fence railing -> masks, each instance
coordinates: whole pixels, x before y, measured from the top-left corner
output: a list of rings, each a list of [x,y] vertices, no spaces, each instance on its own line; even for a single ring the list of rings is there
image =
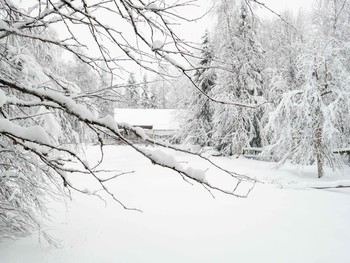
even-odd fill
[[[259,157],[259,154],[263,152],[263,148],[255,147],[246,147],[244,148],[243,149],[243,156],[247,158],[257,159],[261,159]],[[340,149],[336,149],[332,152],[335,154],[344,155],[348,155],[350,159],[350,148],[338,148]]]

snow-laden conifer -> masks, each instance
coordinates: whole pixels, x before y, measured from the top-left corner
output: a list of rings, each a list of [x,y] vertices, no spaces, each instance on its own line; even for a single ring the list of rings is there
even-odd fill
[[[218,68],[216,85],[213,89],[212,94],[217,100],[238,101],[244,104],[251,105],[259,105],[264,101],[263,94],[264,90],[263,85],[262,71],[264,67],[264,58],[262,48],[255,34],[256,24],[245,2],[237,5],[228,1],[222,1],[218,15],[218,23],[216,27],[216,38],[215,53],[218,59],[214,66]],[[241,154],[244,147],[255,146],[261,146],[260,123],[262,112],[262,108],[258,107],[254,109],[247,107],[233,107],[229,105],[217,103],[214,108],[213,123],[213,138],[218,149],[226,154]]]
[[[205,94],[212,96],[211,91],[215,84],[216,76],[215,71],[212,66],[213,57],[213,53],[211,39],[208,31],[206,31],[202,41],[201,52],[201,57],[194,78],[201,91],[196,90],[192,90],[188,99],[189,103],[187,109],[183,112],[181,130],[178,136],[183,140],[187,141],[188,140],[192,143],[204,146],[212,145],[213,121],[213,104]]]

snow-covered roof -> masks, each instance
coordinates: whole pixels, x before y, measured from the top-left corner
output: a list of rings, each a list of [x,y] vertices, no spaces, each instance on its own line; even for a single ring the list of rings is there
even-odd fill
[[[170,109],[128,109],[114,108],[114,117],[116,122],[123,123],[127,123],[133,126],[153,126],[153,130],[175,130],[179,128],[179,124],[176,117],[176,113],[180,110]]]

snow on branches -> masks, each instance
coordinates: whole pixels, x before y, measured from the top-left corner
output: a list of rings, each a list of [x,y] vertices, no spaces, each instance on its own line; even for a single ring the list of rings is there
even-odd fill
[[[318,167],[318,176],[323,177],[323,166],[326,164],[334,168],[341,165],[334,154],[335,150],[348,145],[349,131],[348,119],[349,121],[350,99],[350,80],[348,76],[347,63],[343,55],[344,47],[339,41],[334,41],[333,37],[322,36],[323,42],[318,38],[313,42],[307,43],[297,59],[296,77],[297,81],[296,85],[298,88],[284,93],[276,109],[269,113],[269,119],[265,129],[270,144],[264,149],[267,154],[276,156],[282,163],[289,158],[293,163],[304,164],[316,163]]]
[[[116,124],[112,117],[98,116],[97,102],[101,106],[121,99],[117,89],[126,85],[116,82],[127,69],[123,67],[123,62],[132,63],[152,72],[161,74],[156,66],[161,58],[188,75],[189,66],[182,66],[182,63],[191,65],[189,59],[193,57],[190,45],[179,38],[170,25],[175,21],[181,20],[189,21],[177,13],[175,9],[188,5],[189,1],[177,1],[172,4],[163,4],[136,5],[129,1],[95,1],[91,4],[86,1],[65,0],[59,1],[40,1],[27,11],[7,0],[0,0],[0,150],[2,163],[0,167],[0,237],[16,237],[40,229],[39,218],[47,214],[45,203],[46,198],[65,197],[71,189],[86,194],[99,196],[98,192],[89,190],[71,182],[66,174],[79,173],[90,175],[97,187],[126,209],[137,210],[126,206],[108,188],[107,184],[116,174],[107,179],[100,176],[99,166],[91,167],[73,146],[83,141],[100,143],[102,157],[106,138],[111,138],[132,147],[155,164],[177,171],[185,179],[192,179],[210,189],[222,190],[210,184],[206,179],[204,171],[184,168],[161,153],[152,153],[137,146],[122,135],[121,130],[126,129],[147,142],[164,147],[172,147],[167,144],[147,137],[143,130],[122,123]],[[153,41],[153,33],[161,34],[167,38],[167,51],[162,42]],[[77,28],[89,35],[91,42],[82,43],[79,34],[75,33]],[[103,17],[114,17],[116,20],[114,25],[107,25],[104,21]],[[241,177],[227,171],[238,182],[251,179]],[[52,28],[53,23],[61,27],[59,36]],[[128,33],[120,31],[120,24],[127,25]],[[87,53],[91,47],[97,50],[97,56]],[[73,56],[73,61],[67,62],[61,58]],[[234,196],[234,191],[221,191]],[[183,62],[179,62],[174,58],[179,55]],[[141,20],[149,27],[139,26]],[[66,65],[74,62],[76,67]],[[211,165],[216,165],[203,157]]]

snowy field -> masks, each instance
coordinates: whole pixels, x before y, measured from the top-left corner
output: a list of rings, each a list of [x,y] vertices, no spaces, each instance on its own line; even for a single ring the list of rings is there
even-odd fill
[[[276,169],[275,164],[245,159],[214,157],[214,161],[231,170],[255,177],[266,184],[258,184],[246,199],[238,198],[214,192],[215,199],[201,186],[188,184],[176,173],[153,165],[130,148],[119,146],[106,147],[106,157],[103,168],[135,172],[118,178],[108,183],[108,187],[126,206],[139,208],[144,212],[126,211],[117,203],[106,197],[106,203],[93,196],[88,196],[73,192],[66,211],[63,205],[52,204],[52,222],[48,222],[48,232],[60,241],[60,248],[53,248],[35,235],[14,241],[3,241],[0,245],[0,263],[7,263],[119,263],[129,263],[150,262],[154,263],[235,262],[288,262],[295,263],[350,262],[349,252],[350,242],[350,188],[321,190],[311,189],[310,186],[331,184],[335,180],[346,182],[350,179],[350,169],[346,167],[343,171],[333,172],[326,169],[326,176],[323,180],[316,179],[316,167],[294,167],[289,165]],[[177,153],[176,159],[184,163],[188,162],[195,167],[209,168],[211,182],[221,184],[227,181],[216,178],[214,170],[196,158]],[[71,180],[91,188],[91,181],[85,176],[75,176]],[[87,160],[97,159],[98,147],[89,147],[87,154]]]

